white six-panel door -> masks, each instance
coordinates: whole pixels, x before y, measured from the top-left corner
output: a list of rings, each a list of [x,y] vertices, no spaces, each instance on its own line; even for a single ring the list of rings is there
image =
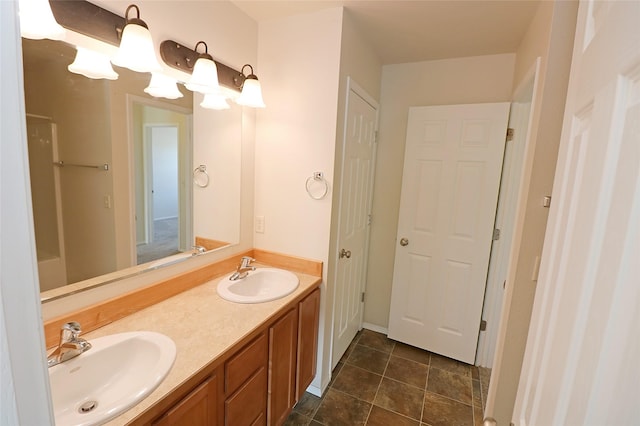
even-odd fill
[[[476,350],[499,187],[509,109],[509,103],[416,107],[410,108],[408,121],[406,146],[389,325],[389,337],[434,352],[469,363],[473,363]]]
[[[527,345],[513,419],[516,425],[635,425],[640,421],[640,207],[640,1],[580,2],[564,123],[553,190],[553,196]]]
[[[377,122],[377,104],[358,86],[349,78],[345,124],[340,202],[339,229],[337,248],[340,253],[336,265],[332,369],[337,364],[361,326],[363,309],[362,294],[365,285],[369,232],[369,215],[371,210],[373,175],[375,160],[375,133]]]

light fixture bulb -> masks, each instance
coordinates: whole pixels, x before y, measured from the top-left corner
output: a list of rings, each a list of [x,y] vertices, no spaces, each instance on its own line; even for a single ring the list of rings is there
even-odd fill
[[[200,106],[207,109],[222,110],[226,109],[230,109],[230,105],[227,103],[226,99],[223,95],[219,94],[205,94],[203,100],[200,104]]]
[[[63,40],[65,37],[66,30],[57,23],[53,14],[48,0],[19,0],[19,9],[21,36],[25,38],[34,39],[42,39],[46,38],[54,40]]]
[[[119,49],[112,61],[114,65],[127,68],[137,72],[146,72],[161,71],[162,69],[157,59],[152,38],[147,26],[139,17],[130,19],[126,16],[126,23],[123,31]],[[137,6],[131,4],[127,9],[125,16],[128,15],[130,9],[134,7],[137,12],[138,10]]]
[[[160,97],[168,99],[175,99],[184,97],[182,93],[177,86],[177,80],[164,74],[153,72],[148,87],[143,91],[154,97]]]
[[[262,95],[260,82],[258,80],[254,75],[250,75],[244,82],[242,91],[240,95],[235,101],[240,105],[247,106],[255,108],[265,108],[266,106],[263,100]]]
[[[204,44],[205,48],[205,53],[201,53],[195,63],[191,77],[185,86],[189,90],[205,94],[214,94],[220,92],[217,67],[214,60],[207,52],[207,44],[201,41],[196,44],[196,51],[199,44]]]
[[[68,70],[73,73],[80,74],[92,79],[104,79],[115,80],[118,78],[118,74],[112,68],[109,57],[101,53],[80,47],[78,47],[74,62],[68,66]]]

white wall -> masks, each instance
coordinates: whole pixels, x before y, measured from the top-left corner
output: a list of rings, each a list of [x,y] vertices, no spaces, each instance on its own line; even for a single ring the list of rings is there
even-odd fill
[[[389,308],[392,281],[404,154],[408,108],[412,106],[499,102],[510,101],[515,57],[514,53],[383,66],[382,75],[381,106],[378,149],[373,201],[373,216],[367,277],[366,300],[364,322],[385,330],[388,325]]]
[[[194,219],[193,228],[195,237],[201,237],[231,243],[239,242],[240,223],[239,208],[241,203],[240,198],[242,189],[241,182],[241,176],[242,166],[241,159],[243,107],[233,104],[229,110],[210,110],[198,112],[198,114],[206,114],[206,120],[199,120],[195,131],[199,133],[209,135],[209,140],[205,143],[194,145],[193,154],[193,169],[201,165],[206,165],[209,178],[209,185],[204,188],[193,185],[193,199]],[[200,103],[204,97],[200,94],[194,94],[196,103]]]
[[[332,201],[332,192],[324,200],[312,200],[305,191],[305,180],[316,171],[322,171],[328,179],[333,176],[335,152],[342,20],[342,8],[333,8],[310,14],[263,22],[259,26],[259,53],[256,74],[263,83],[263,95],[267,108],[257,112],[255,164],[255,216],[264,216],[265,224],[264,233],[255,233],[254,244],[257,248],[324,261],[324,276],[327,277],[327,267]],[[327,315],[331,315],[327,298],[327,281],[322,284],[321,312],[319,341],[320,351],[326,351],[330,342],[331,330],[327,328]],[[319,374],[313,385],[320,387],[320,378],[326,375],[328,360],[319,360]]]

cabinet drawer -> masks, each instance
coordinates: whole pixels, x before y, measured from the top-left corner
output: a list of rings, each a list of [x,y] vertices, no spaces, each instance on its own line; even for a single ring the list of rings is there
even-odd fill
[[[261,367],[255,375],[248,380],[239,390],[225,401],[225,426],[252,425],[261,426],[266,424],[267,375],[267,371],[265,367]]]
[[[266,335],[264,333],[246,346],[226,363],[225,370],[225,394],[230,395],[235,392],[238,388],[258,370],[262,368],[266,367],[268,352],[268,347]]]

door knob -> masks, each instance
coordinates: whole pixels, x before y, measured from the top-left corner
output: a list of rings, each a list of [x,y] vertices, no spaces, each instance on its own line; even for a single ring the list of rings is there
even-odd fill
[[[409,244],[409,240],[406,238],[401,238],[400,243],[401,246],[407,246]]]
[[[349,250],[342,249],[339,254],[339,257],[342,258],[350,258],[351,256],[351,251]]]

